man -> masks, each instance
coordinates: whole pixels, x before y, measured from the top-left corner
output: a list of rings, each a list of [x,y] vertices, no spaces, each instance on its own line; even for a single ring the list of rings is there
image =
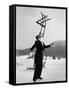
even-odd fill
[[[35,48],[36,48],[35,57],[34,63],[35,67],[33,79],[33,81],[37,82],[35,81],[38,79],[42,79],[41,75],[43,62],[43,52],[45,48],[48,48],[52,46],[54,44],[52,43],[51,45],[47,45],[47,47],[43,42],[42,43],[40,39],[42,38],[38,35],[36,37],[36,40],[34,44],[30,50],[31,51]]]

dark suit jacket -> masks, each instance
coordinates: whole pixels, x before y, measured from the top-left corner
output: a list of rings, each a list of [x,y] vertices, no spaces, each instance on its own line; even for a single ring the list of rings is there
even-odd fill
[[[35,48],[36,48],[35,59],[35,63],[38,62],[42,61],[40,62],[42,62],[43,57],[43,53],[44,49],[50,47],[52,45],[45,45],[43,42],[43,46],[40,40],[36,40],[38,41],[35,41],[34,45],[31,47],[30,51],[31,51]]]
[[[30,50],[32,51],[35,47],[36,48],[36,52],[40,52],[40,53],[46,48],[48,48],[52,46],[50,45],[45,45],[43,42],[43,46],[40,40],[36,40],[38,41],[35,41],[34,45],[32,46]]]

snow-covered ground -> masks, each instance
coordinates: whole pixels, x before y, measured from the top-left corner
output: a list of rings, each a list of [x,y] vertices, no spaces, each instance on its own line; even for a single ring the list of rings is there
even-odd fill
[[[46,62],[43,68],[41,76],[44,78],[42,80],[38,80],[35,82],[43,82],[58,81],[64,81],[66,78],[65,74],[66,76],[66,59],[65,58],[61,58],[59,61],[58,58],[54,59],[51,58],[53,57],[44,57],[43,63],[44,62]],[[33,80],[34,68],[33,70],[34,63],[34,59],[30,58],[29,57],[28,59],[29,55],[24,55],[26,56],[16,56],[16,83],[33,83],[33,82],[32,78]]]

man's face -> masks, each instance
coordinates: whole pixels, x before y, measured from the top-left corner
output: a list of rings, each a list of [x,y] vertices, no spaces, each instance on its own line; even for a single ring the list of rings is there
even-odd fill
[[[38,38],[40,41],[41,37],[41,36],[39,36]]]
[[[39,40],[42,41],[43,41],[43,37],[41,36],[39,36]]]

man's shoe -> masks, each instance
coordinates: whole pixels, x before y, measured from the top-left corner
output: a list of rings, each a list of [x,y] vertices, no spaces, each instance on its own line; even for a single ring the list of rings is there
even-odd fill
[[[40,77],[39,77],[40,80],[44,78]]]
[[[36,82],[36,79],[33,79],[34,82]]]

